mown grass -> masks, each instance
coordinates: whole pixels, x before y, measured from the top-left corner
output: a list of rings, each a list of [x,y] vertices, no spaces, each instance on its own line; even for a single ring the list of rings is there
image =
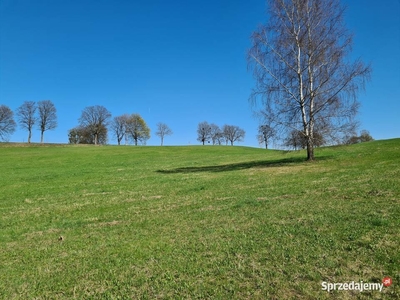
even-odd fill
[[[0,296],[6,299],[311,299],[400,299],[400,138],[348,146],[316,149],[317,162],[304,162],[305,152],[287,152],[239,147],[163,147],[30,145],[0,144]],[[321,282],[380,282],[385,275],[393,278],[393,285],[380,292],[322,291]]]

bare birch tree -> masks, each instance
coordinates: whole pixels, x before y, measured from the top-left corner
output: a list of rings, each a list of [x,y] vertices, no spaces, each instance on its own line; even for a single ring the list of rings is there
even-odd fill
[[[19,121],[20,126],[25,129],[28,130],[28,143],[30,143],[31,142],[32,132],[33,127],[37,120],[36,113],[36,108],[37,110],[36,103],[33,101],[26,101],[17,109],[17,114]]]
[[[45,131],[55,129],[57,126],[57,120],[56,109],[52,101],[48,100],[43,100],[45,101],[39,101],[38,103],[39,119],[38,118],[39,123],[38,125],[41,132],[41,143],[43,143],[43,139],[44,133]]]
[[[163,123],[159,123],[158,122],[157,127],[156,135],[160,137],[161,141],[161,146],[163,145],[164,137],[167,135],[172,135],[173,133],[171,129],[169,128],[167,124]]]
[[[257,83],[250,98],[255,102],[261,98],[264,112],[273,126],[287,131],[300,130],[307,142],[307,160],[314,160],[314,128],[318,127],[319,133],[325,136],[330,135],[334,136],[353,129],[355,124],[354,118],[358,110],[359,104],[356,99],[356,93],[370,75],[370,68],[359,59],[352,62],[347,58],[352,46],[352,36],[346,28],[344,22],[344,9],[341,5],[339,0],[268,0],[268,23],[258,28],[252,35],[252,47],[248,53],[249,66],[253,71]]]

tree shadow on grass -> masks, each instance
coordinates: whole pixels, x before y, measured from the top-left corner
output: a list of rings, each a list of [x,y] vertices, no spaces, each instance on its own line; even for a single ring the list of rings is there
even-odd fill
[[[260,160],[229,164],[221,165],[204,166],[192,167],[183,167],[167,170],[158,170],[155,172],[166,174],[186,173],[209,172],[221,172],[241,170],[253,168],[264,168],[277,167],[288,166],[292,165],[306,162],[304,157],[291,157],[293,158],[288,158],[273,160]],[[320,159],[327,159],[324,157]]]

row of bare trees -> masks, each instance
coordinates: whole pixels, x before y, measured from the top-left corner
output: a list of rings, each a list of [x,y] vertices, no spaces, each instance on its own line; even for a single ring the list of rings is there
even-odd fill
[[[135,145],[141,144],[145,144],[150,137],[150,129],[142,117],[138,114],[125,114],[111,118],[111,114],[104,106],[88,106],[83,110],[80,118],[78,119],[79,125],[69,130],[69,143],[78,144],[107,144],[108,129],[110,130],[117,141],[118,145],[125,141],[125,144],[132,143]],[[245,131],[237,126],[231,125],[225,125],[221,128],[216,124],[205,122],[199,123],[197,132],[198,136],[197,140],[203,144],[212,142],[213,145],[217,144],[230,143],[232,145],[236,142],[242,141],[245,136]],[[166,123],[158,123],[157,128],[156,135],[160,137],[161,141],[161,145],[163,145],[165,136],[174,134]]]
[[[293,148],[294,150],[301,149],[305,149],[307,145],[307,140],[304,136],[302,131],[293,129],[287,133],[286,137],[281,138],[278,134],[277,129],[268,124],[263,124],[258,127],[258,133],[257,138],[260,145],[264,144],[266,149],[268,149],[268,145],[274,140],[283,140],[282,146],[285,148]],[[326,144],[326,140],[323,135],[316,131],[315,130],[313,140],[313,146],[319,147]]]
[[[281,147],[288,149],[295,149],[293,150],[306,149],[307,147],[307,140],[302,131],[293,129],[286,134],[286,136],[279,136],[277,130],[269,125],[263,124],[258,127],[258,133],[257,138],[260,145],[264,145],[267,150],[269,145],[273,142],[280,140],[282,141]],[[341,144],[346,145],[358,143],[366,142],[374,140],[370,134],[367,130],[362,130],[358,136],[355,132],[348,132],[341,140],[337,140],[332,144],[330,137],[324,135],[317,129],[315,129],[313,137],[313,145],[316,147],[320,147],[325,145],[336,144]]]
[[[78,144],[106,144],[108,140],[109,129],[119,144],[123,143],[145,144],[150,137],[150,130],[143,118],[138,114],[125,114],[111,118],[111,114],[104,106],[91,106],[84,109],[79,120],[79,125],[69,130],[69,143]],[[34,124],[41,131],[41,142],[43,142],[44,131],[55,129],[57,125],[57,119],[55,105],[49,100],[36,102],[29,101],[25,102],[17,109],[17,115],[20,126],[28,131],[28,143],[30,143]],[[225,125],[221,128],[214,123],[202,122],[198,124],[197,140],[203,144],[210,143],[214,145],[228,144],[232,145],[236,142],[242,141],[245,135],[245,131],[237,126]],[[290,130],[283,139],[278,136],[277,129],[268,124],[258,126],[258,133],[257,137],[260,144],[264,144],[266,149],[273,140],[283,140],[282,146],[286,148],[301,149],[307,148],[307,140],[301,130]],[[15,131],[17,124],[14,120],[14,113],[10,108],[4,105],[0,105],[0,140],[6,140]],[[347,134],[340,143],[345,144],[351,144],[373,140],[368,131],[363,130],[359,136],[354,133]],[[173,133],[167,124],[158,122],[156,135],[160,137],[162,146],[165,137]],[[316,128],[313,135],[313,145],[317,147],[327,144],[327,138]]]
[[[26,101],[18,108],[16,113],[18,122],[21,128],[28,130],[28,143],[31,143],[32,131],[35,126],[41,131],[41,143],[43,143],[44,137],[44,132],[48,130],[54,130],[57,126],[57,111],[52,101],[47,100],[37,102],[31,101]],[[8,140],[9,136],[15,131],[17,125],[14,119],[14,113],[7,105],[0,105],[0,140]]]
[[[119,146],[124,140],[125,144],[132,143],[135,145],[141,144],[145,144],[150,137],[150,129],[143,118],[138,114],[125,114],[111,118],[112,116],[110,112],[103,106],[96,105],[87,107],[83,110],[80,118],[78,119],[79,125],[69,130],[68,136],[69,140],[69,143],[78,144],[106,144],[108,139],[108,131],[109,129],[116,139]],[[157,128],[156,135],[161,138],[161,144],[162,146],[166,135],[172,135],[172,130],[164,123],[158,123]]]
[[[107,143],[107,138],[108,130],[110,130],[117,141],[118,145],[125,141],[125,144],[132,143],[135,145],[141,144],[145,144],[150,137],[150,129],[142,117],[138,114],[125,114],[111,118],[111,114],[104,106],[87,106],[82,112],[81,116],[78,121],[79,125],[73,128],[69,131],[69,142],[76,144],[82,143],[87,144],[103,144]],[[198,124],[198,136],[197,140],[203,144],[212,142],[213,145],[217,144],[230,143],[232,145],[236,142],[242,141],[245,135],[245,131],[237,126],[231,125],[225,125],[221,128],[215,124],[210,124],[206,122],[202,122]],[[166,123],[158,123],[157,128],[156,135],[160,137],[161,141],[161,145],[163,145],[165,136],[171,135],[173,132]]]
[[[231,125],[225,125],[221,128],[217,125],[213,123],[209,124],[209,123],[205,121],[198,124],[197,135],[197,140],[203,144],[207,143],[211,143],[214,145],[220,145],[224,143],[227,145],[229,141],[232,146],[236,142],[244,141],[243,140],[245,136],[245,131],[237,126]]]

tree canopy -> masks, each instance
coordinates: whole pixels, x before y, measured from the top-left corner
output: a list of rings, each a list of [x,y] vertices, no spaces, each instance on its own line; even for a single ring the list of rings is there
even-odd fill
[[[238,142],[243,140],[245,136],[245,131],[237,126],[231,125],[224,125],[222,129],[223,134],[227,142],[228,140],[233,146],[234,142]]]
[[[55,129],[57,126],[57,120],[56,109],[52,101],[48,100],[38,101],[38,112],[39,110],[38,126],[41,132],[41,143],[43,143],[43,139],[44,133],[45,131]]]
[[[32,133],[33,126],[36,124],[37,120],[36,111],[37,107],[35,102],[33,101],[25,101],[17,110],[17,114],[19,121],[20,126],[25,129],[28,130],[28,143],[32,142],[31,141]]]
[[[97,139],[96,143],[95,142],[95,137],[91,128],[87,127],[78,126],[73,128],[69,130],[68,135],[69,142],[70,144],[107,144],[108,139],[107,136],[107,128],[103,125],[102,124],[99,128],[98,134],[97,135]]]
[[[85,129],[89,131],[91,135],[93,135],[94,140],[94,144],[98,144],[99,136],[102,130],[107,127],[108,121],[111,117],[111,113],[103,106],[97,105],[95,106],[91,106],[87,107],[83,110],[80,118],[79,119],[80,127]]]
[[[143,118],[138,114],[132,114],[127,118],[126,129],[126,135],[127,133],[129,139],[134,142],[135,145],[138,145],[139,143],[146,144],[147,141],[150,137],[150,130]]]

